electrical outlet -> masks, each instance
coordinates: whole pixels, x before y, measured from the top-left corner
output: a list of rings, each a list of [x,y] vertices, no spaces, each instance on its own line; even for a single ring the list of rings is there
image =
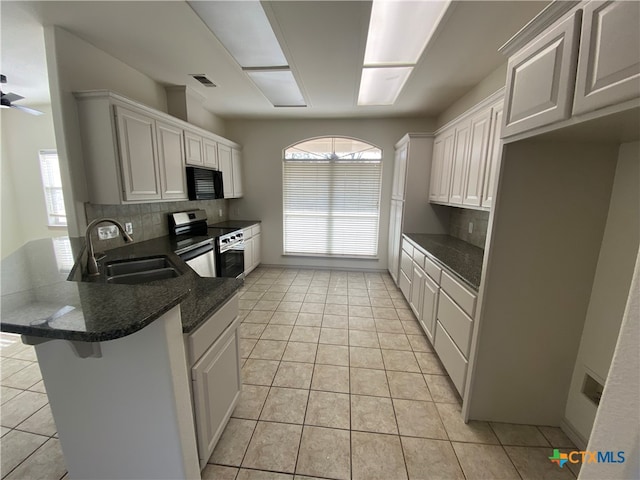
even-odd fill
[[[98,227],[98,236],[100,240],[106,240],[117,237],[118,235],[118,228],[114,225],[109,225],[111,226],[106,226]]]
[[[468,232],[469,234],[473,233],[473,222],[469,222],[468,228]]]
[[[133,229],[132,222],[128,222],[126,223],[125,224],[125,231],[129,234],[133,234]]]
[[[223,216],[223,210],[224,209],[220,208],[218,210],[218,216],[221,217]]]

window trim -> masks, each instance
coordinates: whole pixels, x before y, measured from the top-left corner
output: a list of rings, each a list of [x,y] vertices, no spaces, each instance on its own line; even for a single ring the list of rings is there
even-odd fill
[[[46,224],[49,229],[59,229],[64,230],[68,229],[68,215],[66,212],[66,205],[64,205],[64,191],[63,186],[57,187],[48,186],[45,177],[43,169],[43,161],[46,157],[55,155],[58,161],[58,168],[60,171],[59,157],[56,149],[40,149],[38,152],[38,159],[41,178],[42,191],[44,196],[44,205],[47,216],[47,220]],[[48,191],[56,189],[54,190],[60,190],[62,196],[64,208],[64,215],[50,211],[47,199]],[[64,218],[64,223],[53,223],[51,218],[57,218],[55,217]]]

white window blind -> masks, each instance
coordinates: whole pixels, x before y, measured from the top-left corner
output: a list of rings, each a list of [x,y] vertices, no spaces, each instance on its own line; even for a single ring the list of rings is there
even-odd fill
[[[42,178],[49,226],[67,226],[67,219],[65,210],[58,156],[56,150],[41,150],[39,153]]]
[[[331,137],[309,140],[286,149],[283,170],[284,240],[284,254],[362,257],[377,256],[382,164],[382,153],[379,148],[357,140]]]

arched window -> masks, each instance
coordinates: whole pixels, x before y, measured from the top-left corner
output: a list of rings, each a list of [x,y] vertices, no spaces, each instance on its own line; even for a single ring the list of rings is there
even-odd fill
[[[353,257],[372,257],[377,255],[382,167],[382,150],[375,146],[355,139],[340,137],[322,137],[303,141],[287,148],[284,153],[283,168],[284,253],[295,255],[342,256]]]

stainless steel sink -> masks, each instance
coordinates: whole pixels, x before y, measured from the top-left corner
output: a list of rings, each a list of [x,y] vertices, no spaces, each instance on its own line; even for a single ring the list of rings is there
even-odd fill
[[[162,256],[139,259],[123,260],[110,262],[105,265],[106,283],[123,284],[139,284],[154,281],[178,277],[182,274],[169,260],[167,257]]]

